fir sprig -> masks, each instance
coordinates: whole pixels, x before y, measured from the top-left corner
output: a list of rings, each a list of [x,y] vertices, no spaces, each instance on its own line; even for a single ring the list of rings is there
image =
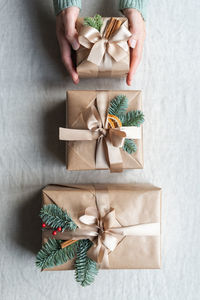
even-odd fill
[[[84,20],[84,25],[86,25],[92,27],[96,29],[100,32],[101,28],[103,24],[103,20],[101,16],[97,14],[93,17],[85,17]]]
[[[62,249],[61,244],[62,240],[50,239],[49,238],[48,242],[43,245],[41,249],[38,253],[36,257],[36,266],[44,270],[45,268],[49,268],[63,264],[69,260],[75,257],[77,248],[78,246],[78,241],[69,246]]]
[[[97,265],[95,261],[91,260],[87,255],[87,252],[90,247],[91,247],[92,243],[90,240],[80,240],[79,245],[79,247],[77,249],[77,257],[75,263],[75,277],[77,282],[78,282],[84,287],[91,284],[94,280],[95,279],[95,275],[97,275],[98,271]]]
[[[130,111],[125,114],[126,115],[121,115],[120,118],[121,121],[123,126],[135,126],[139,127],[144,121],[144,115],[142,111],[138,110],[133,110],[135,111]]]
[[[134,141],[135,140],[129,139],[125,139],[123,147],[123,150],[130,154],[135,153],[137,151],[137,147]]]
[[[126,96],[124,95],[119,95],[117,96],[111,100],[108,111],[109,114],[114,115],[118,117],[119,117],[125,114],[128,107],[128,100]]]
[[[98,270],[96,262],[89,258],[87,254],[88,249],[92,246],[92,242],[87,239],[82,240],[78,240],[74,243],[64,248],[61,248],[61,244],[63,241],[50,238],[47,243],[43,245],[41,250],[38,253],[36,257],[36,266],[43,270],[47,268],[50,268],[61,265],[72,259],[76,256],[75,265],[75,278],[77,282],[84,286],[90,285],[94,280],[98,272]]]
[[[54,204],[47,204],[49,205],[44,205],[40,211],[40,216],[43,222],[49,226],[55,229],[59,227],[63,228],[62,229],[62,232],[67,229],[68,230],[74,230],[78,227],[77,226],[72,219],[69,214],[65,211],[61,209],[61,208]]]

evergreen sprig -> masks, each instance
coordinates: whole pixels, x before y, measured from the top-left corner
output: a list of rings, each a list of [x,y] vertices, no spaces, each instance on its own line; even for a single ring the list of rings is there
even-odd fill
[[[135,140],[129,139],[125,139],[123,147],[123,150],[130,154],[135,153],[137,151],[137,147],[134,141]]]
[[[72,219],[69,214],[65,211],[61,209],[61,208],[54,204],[47,204],[49,205],[44,205],[40,211],[40,217],[44,223],[51,227],[55,229],[59,227],[63,228],[62,229],[62,232],[67,229],[68,230],[74,230],[78,227],[77,226]]]
[[[77,249],[77,257],[75,263],[75,278],[77,282],[78,282],[84,287],[91,284],[94,280],[95,279],[95,275],[97,275],[98,271],[97,265],[96,262],[91,259],[87,256],[87,252],[90,247],[91,247],[92,243],[91,241],[87,239],[88,240],[80,240],[79,245],[79,247]]]
[[[45,268],[49,268],[63,264],[69,260],[75,257],[77,248],[78,246],[78,241],[69,246],[62,249],[61,244],[62,240],[50,239],[49,238],[48,242],[43,245],[41,249],[38,253],[36,257],[36,266],[44,270]]]
[[[84,18],[84,25],[86,25],[92,27],[96,29],[100,32],[101,28],[103,24],[103,20],[101,16],[97,14],[93,17],[88,17]]]
[[[111,100],[108,111],[109,114],[114,115],[118,117],[120,117],[125,114],[128,107],[128,100],[126,96],[124,95],[119,95],[117,96]]]
[[[126,115],[121,115],[120,118],[121,121],[123,126],[135,126],[139,127],[144,121],[144,115],[142,111],[138,110],[133,110],[135,111],[130,111],[125,114]]]
[[[44,244],[41,249],[38,253],[36,257],[36,266],[43,270],[47,268],[51,268],[56,266],[61,265],[72,259],[76,256],[75,265],[75,278],[77,282],[84,286],[90,285],[94,280],[98,272],[98,270],[96,262],[89,258],[87,254],[88,249],[92,246],[92,242],[88,239],[82,240],[78,240],[74,243],[62,249],[61,246],[62,240],[58,240],[50,238],[47,243]]]

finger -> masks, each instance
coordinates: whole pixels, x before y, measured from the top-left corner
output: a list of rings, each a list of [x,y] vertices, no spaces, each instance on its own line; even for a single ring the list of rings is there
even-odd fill
[[[142,40],[138,40],[134,49],[130,49],[130,67],[129,72],[127,76],[127,84],[130,85],[131,85],[132,80],[134,75],[141,60],[142,55],[143,45],[144,41]]]
[[[80,45],[78,41],[78,35],[77,31],[75,27],[76,21],[76,19],[72,17],[71,16],[70,19],[68,15],[64,15],[63,18],[64,28],[65,32],[65,36],[68,41],[71,45],[74,50],[79,50],[77,49],[81,46]]]
[[[70,46],[64,36],[64,35],[59,34],[58,37],[59,46],[60,46],[61,55],[63,63],[68,71],[70,75],[71,76],[74,83],[77,84],[79,83],[79,78],[77,73],[75,69],[74,68],[72,61],[71,55],[71,51]]]

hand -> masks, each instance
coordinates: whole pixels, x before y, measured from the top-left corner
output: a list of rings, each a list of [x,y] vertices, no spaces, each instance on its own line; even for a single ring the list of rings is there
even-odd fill
[[[72,59],[71,56],[71,47],[75,50],[77,50],[80,46],[79,42],[78,41],[78,35],[75,26],[79,13],[79,8],[77,7],[69,7],[61,12],[56,18],[56,33],[60,48],[61,55],[63,63],[68,71],[72,79],[75,84],[78,84],[79,80],[78,75],[73,65]]]
[[[145,23],[140,12],[135,9],[129,8],[131,9],[126,9],[123,11],[124,15],[128,18],[129,24],[129,29],[132,34],[132,35],[128,42],[131,49],[130,50],[130,68],[129,72],[127,76],[127,85],[129,85],[130,86],[134,75],[142,57],[143,46],[145,38]]]

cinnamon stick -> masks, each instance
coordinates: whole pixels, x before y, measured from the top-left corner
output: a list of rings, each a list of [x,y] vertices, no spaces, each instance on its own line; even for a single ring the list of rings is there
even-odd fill
[[[106,28],[105,33],[105,38],[108,39],[110,38],[112,34],[119,29],[122,23],[122,20],[112,17],[110,20],[110,21]]]
[[[62,249],[76,242],[78,240],[70,240],[66,241],[62,243],[61,242],[61,247]]]
[[[115,19],[113,16],[110,20],[110,21],[106,28],[105,33],[105,38],[108,39],[113,26],[115,21]]]

